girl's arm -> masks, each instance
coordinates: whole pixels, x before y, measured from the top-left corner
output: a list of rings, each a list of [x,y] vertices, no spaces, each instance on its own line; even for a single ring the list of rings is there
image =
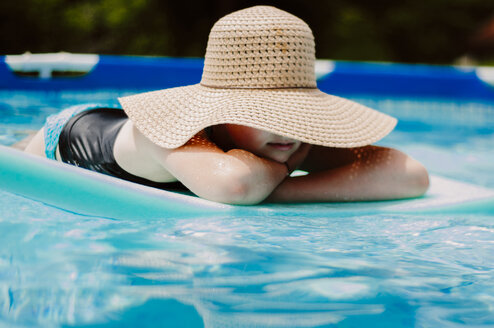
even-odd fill
[[[309,172],[306,176],[288,178],[279,185],[268,198],[269,201],[278,202],[313,202],[336,201],[361,201],[395,199],[416,197],[424,194],[428,188],[429,183],[427,171],[420,163],[403,153],[394,149],[373,146],[351,149],[337,149],[314,146],[301,168]]]
[[[169,172],[194,193],[203,198],[223,203],[238,204],[255,204],[264,200],[287,175],[287,169],[285,165],[274,161],[261,158],[243,150],[235,149],[225,152],[219,148],[206,137],[204,133],[199,133],[186,144],[176,149],[170,150],[151,145],[155,149],[154,154],[155,159]]]

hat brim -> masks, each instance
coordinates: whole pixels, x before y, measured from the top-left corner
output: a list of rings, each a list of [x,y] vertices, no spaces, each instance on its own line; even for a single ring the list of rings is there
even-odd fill
[[[368,145],[381,139],[392,131],[397,121],[392,117],[347,99],[327,94],[315,88],[271,89],[222,89],[196,85],[166,89],[119,98],[123,109],[140,132],[154,143],[164,148],[177,148],[184,144],[197,133],[206,127],[227,123],[243,125],[264,130],[311,144],[342,148],[350,148]]]

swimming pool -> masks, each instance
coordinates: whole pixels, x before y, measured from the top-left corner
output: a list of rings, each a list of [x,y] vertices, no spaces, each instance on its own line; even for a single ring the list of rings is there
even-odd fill
[[[3,243],[0,253],[0,326],[157,327],[332,327],[488,327],[494,325],[494,215],[491,211],[426,215],[417,214],[341,215],[314,213],[307,215],[246,215],[151,219],[115,220],[77,215],[2,191],[0,186],[0,232]],[[398,117],[400,122],[396,130],[380,143],[404,150],[424,163],[432,173],[494,189],[494,101],[486,97],[475,98],[399,94],[386,95],[375,90],[374,94],[343,94]],[[25,136],[27,130],[39,128],[46,116],[66,106],[84,102],[114,103],[116,97],[135,90],[99,88],[64,88],[17,88],[0,90],[0,144],[8,145]]]

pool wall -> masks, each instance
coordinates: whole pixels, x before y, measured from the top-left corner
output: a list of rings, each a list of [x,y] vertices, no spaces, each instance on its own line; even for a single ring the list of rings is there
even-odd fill
[[[456,99],[494,103],[494,67],[465,67],[359,62],[318,60],[316,64],[316,73],[318,77],[318,85],[321,90],[333,94],[346,96],[353,95],[372,95],[376,96]],[[194,84],[200,82],[204,60],[196,58],[180,58],[92,55],[85,55],[96,57],[95,65],[83,76],[42,78],[30,76],[19,76],[13,72],[11,63],[13,57],[27,60],[17,60],[17,69],[29,70],[33,63],[32,58],[37,55],[0,56],[0,89],[42,90],[99,89],[152,90]]]

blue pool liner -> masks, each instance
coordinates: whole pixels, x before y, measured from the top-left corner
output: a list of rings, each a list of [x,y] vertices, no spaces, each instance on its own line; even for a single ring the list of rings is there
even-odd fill
[[[368,95],[393,97],[442,98],[494,102],[494,86],[480,79],[477,67],[464,67],[425,65],[331,61],[332,70],[319,77],[318,85],[321,90],[328,93],[345,96]],[[87,75],[76,77],[61,77],[46,79],[27,76],[17,76],[6,63],[6,56],[0,56],[0,89],[44,90],[91,89],[115,89],[145,91],[188,85],[200,82],[204,59],[194,58],[179,58],[100,55],[97,63]]]

